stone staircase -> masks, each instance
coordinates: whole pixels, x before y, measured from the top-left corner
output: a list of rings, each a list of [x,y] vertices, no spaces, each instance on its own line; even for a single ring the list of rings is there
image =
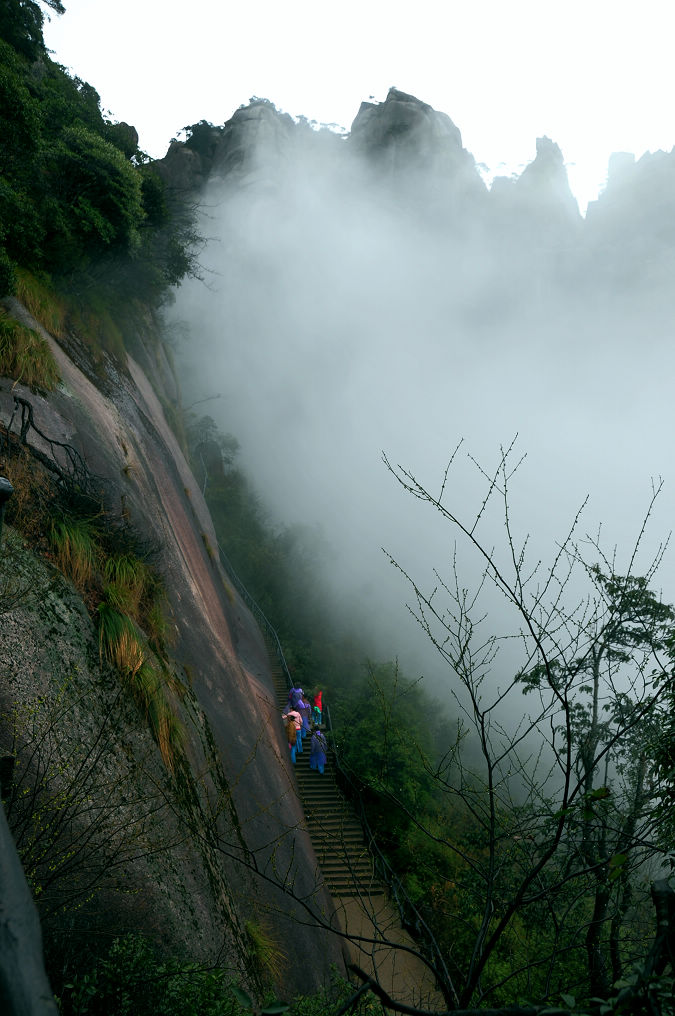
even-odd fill
[[[334,758],[329,747],[327,763],[323,774],[309,768],[310,740],[309,735],[303,742],[303,753],[296,753],[295,775],[299,798],[303,806],[307,827],[327,887],[333,897],[378,896],[384,893],[384,887],[375,879],[372,857],[365,842],[361,825],[348,801],[344,797],[336,781]],[[266,640],[267,648],[273,676],[279,716],[287,704],[288,688],[273,642]]]

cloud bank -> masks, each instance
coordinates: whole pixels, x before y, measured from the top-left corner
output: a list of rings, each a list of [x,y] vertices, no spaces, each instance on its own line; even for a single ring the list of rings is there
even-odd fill
[[[516,456],[527,455],[511,485],[511,520],[518,539],[530,534],[532,556],[549,560],[587,494],[589,498],[579,533],[595,533],[602,522],[604,546],[619,548],[617,570],[625,568],[656,476],[666,481],[644,549],[645,565],[673,515],[670,382],[674,357],[667,291],[628,276],[622,284],[614,268],[617,254],[589,241],[580,224],[559,227],[547,205],[519,205],[506,184],[501,206],[477,192],[463,202],[451,200],[448,179],[418,164],[391,174],[332,136],[318,142],[307,133],[288,151],[258,149],[255,174],[211,182],[203,197],[203,231],[211,237],[203,256],[208,283],[184,283],[169,318],[183,322],[189,335],[179,349],[186,403],[219,392],[221,399],[204,408],[241,443],[241,461],[276,521],[319,526],[336,551],[329,578],[337,603],[354,605],[372,630],[374,649],[389,657],[399,656],[407,670],[441,680],[441,668],[404,608],[410,590],[382,552],[383,546],[423,585],[433,585],[433,567],[447,573],[456,534],[400,488],[382,463],[382,453],[408,468],[431,489],[439,489],[445,465],[461,439],[446,501],[469,520],[479,508],[485,484],[467,452],[489,472],[517,433]],[[486,545],[504,548],[503,517],[487,515],[482,532]],[[478,563],[461,557],[466,585],[478,579]],[[665,597],[675,600],[675,581],[664,571]]]

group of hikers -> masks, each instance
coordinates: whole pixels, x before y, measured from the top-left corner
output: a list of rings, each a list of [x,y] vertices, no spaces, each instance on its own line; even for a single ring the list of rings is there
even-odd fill
[[[322,691],[318,689],[311,702],[301,687],[292,686],[289,692],[287,704],[282,714],[291,756],[291,763],[296,764],[296,754],[304,752],[302,740],[310,736],[310,767],[323,775],[327,756],[327,741],[321,728],[322,722]]]

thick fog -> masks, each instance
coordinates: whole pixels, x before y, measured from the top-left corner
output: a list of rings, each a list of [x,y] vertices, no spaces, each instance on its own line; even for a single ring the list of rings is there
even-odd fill
[[[438,492],[446,464],[461,439],[444,500],[469,523],[479,509],[486,485],[469,454],[489,473],[517,434],[512,463],[526,456],[510,483],[510,519],[517,542],[529,535],[532,560],[550,560],[584,500],[589,497],[576,535],[600,533],[607,553],[618,547],[616,571],[625,570],[657,477],[665,481],[635,570],[641,574],[670,527],[675,491],[670,445],[674,348],[670,297],[653,269],[646,280],[621,260],[621,241],[591,240],[584,222],[567,208],[559,222],[549,208],[527,202],[509,181],[500,205],[479,181],[453,190],[446,177],[422,166],[387,168],[351,151],[347,141],[304,134],[293,147],[257,153],[255,170],[211,183],[203,197],[202,230],[210,239],[201,257],[206,281],[184,283],[168,318],[183,334],[177,348],[186,405],[213,395],[221,397],[199,407],[241,442],[240,462],[278,523],[318,526],[335,552],[325,571],[338,610],[365,618],[380,658],[398,657],[411,677],[424,673],[436,687],[444,671],[405,609],[411,589],[383,552],[384,546],[424,589],[434,586],[433,567],[449,576],[456,533],[432,510],[403,491],[382,462],[382,454],[412,471],[431,491]],[[507,553],[502,510],[495,504],[476,531],[485,545]],[[479,578],[479,562],[460,549],[461,584],[469,586]],[[675,600],[670,556],[659,576],[666,599]],[[493,600],[495,631],[516,623]]]

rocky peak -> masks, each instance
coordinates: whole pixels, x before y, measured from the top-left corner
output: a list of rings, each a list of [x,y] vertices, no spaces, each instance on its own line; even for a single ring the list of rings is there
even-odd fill
[[[461,133],[446,114],[438,113],[428,104],[407,93],[391,87],[383,103],[363,102],[351,127],[351,142],[366,149],[379,149],[404,140],[408,143],[421,142],[428,144],[432,136],[450,135],[453,144],[461,149]]]
[[[190,149],[183,143],[173,139],[166,154],[162,160],[156,160],[152,165],[169,190],[181,194],[191,194],[200,189],[208,178],[208,169],[204,165],[203,160],[198,153]]]
[[[295,126],[291,116],[278,110],[270,100],[253,98],[248,105],[240,107],[224,126],[219,142],[215,149],[211,166],[211,173],[223,177],[235,173],[250,175],[257,175],[279,159],[284,159],[290,146]]]
[[[574,219],[579,217],[578,205],[571,191],[561,149],[554,141],[545,136],[536,139],[536,157],[523,171],[517,181],[517,187],[521,195],[525,197],[528,204],[540,211],[547,209],[559,212],[562,216]]]
[[[422,169],[430,173],[447,174],[466,183],[470,181],[478,190],[482,185],[473,158],[462,146],[461,133],[447,114],[435,110],[428,104],[407,93],[391,87],[383,103],[363,102],[352,125],[349,141],[351,146],[374,160],[380,168],[394,173],[399,170]]]
[[[568,242],[570,230],[575,231],[581,223],[579,208],[570,188],[562,151],[556,143],[547,137],[536,139],[536,157],[518,177],[498,177],[494,179],[490,195],[493,219],[499,228],[520,239],[530,234],[538,240]]]
[[[668,153],[663,151],[647,153],[637,160],[630,153],[615,153],[609,160],[607,185],[597,200],[589,204],[586,218],[589,249],[602,259],[607,274],[614,274],[633,285],[638,278],[649,280],[649,285],[666,293],[672,273],[672,246],[675,239],[675,150]]]

